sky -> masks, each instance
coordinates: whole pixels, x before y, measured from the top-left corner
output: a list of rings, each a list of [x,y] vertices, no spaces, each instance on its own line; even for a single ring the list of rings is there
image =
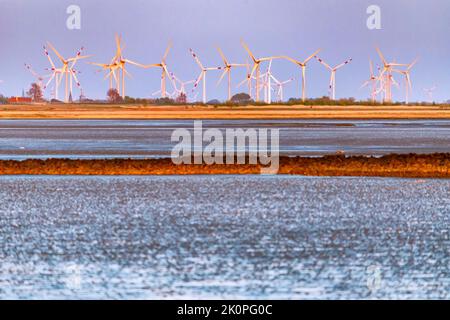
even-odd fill
[[[0,0],[0,93],[8,96],[19,95],[35,80],[24,66],[25,62],[31,64],[38,73],[47,74],[48,62],[41,47],[49,40],[64,57],[73,57],[81,46],[85,46],[85,53],[93,56],[78,65],[79,77],[85,96],[96,99],[104,99],[108,86],[108,80],[86,61],[108,63],[115,53],[114,35],[118,32],[123,38],[125,58],[144,64],[159,63],[169,40],[174,43],[167,60],[168,68],[182,80],[196,79],[200,71],[188,50],[192,47],[206,67],[220,66],[222,62],[215,47],[220,46],[231,63],[245,63],[248,56],[240,44],[242,38],[256,56],[287,55],[302,61],[317,49],[321,49],[319,56],[332,66],[352,57],[353,61],[338,71],[336,77],[336,98],[349,97],[364,99],[369,98],[369,90],[360,88],[362,83],[369,78],[369,59],[381,64],[374,47],[378,45],[388,60],[410,64],[416,57],[420,60],[411,72],[413,88],[412,101],[425,101],[427,97],[423,89],[437,86],[433,97],[437,101],[450,100],[450,43],[447,38],[450,33],[450,1],[446,0],[213,0],[107,0]],[[128,66],[132,78],[126,79],[127,95],[148,98],[160,88],[160,69],[144,69]],[[329,71],[313,60],[307,68],[307,97],[320,97],[328,94]],[[285,87],[284,98],[300,96],[300,69],[288,61],[280,60],[273,63],[272,74],[281,81],[295,76],[295,81]],[[216,86],[220,73],[214,71],[207,74],[207,99],[225,99],[227,95],[226,81]],[[69,30],[65,24],[69,16],[66,11],[71,4],[81,8],[81,29]],[[366,24],[369,15],[366,11],[370,5],[378,5],[381,10],[381,30],[370,30]],[[232,71],[233,93],[247,90],[235,87],[244,79],[247,71],[243,68]],[[394,100],[404,100],[403,78],[399,74],[395,79],[403,85],[394,89]],[[49,97],[51,90],[47,89],[44,96]],[[75,89],[74,98],[80,94]]]

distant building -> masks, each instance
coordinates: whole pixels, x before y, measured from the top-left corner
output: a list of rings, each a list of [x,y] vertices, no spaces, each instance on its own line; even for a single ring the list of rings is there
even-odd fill
[[[32,101],[33,100],[29,97],[11,97],[8,99],[8,103],[12,104],[17,103],[31,103]]]

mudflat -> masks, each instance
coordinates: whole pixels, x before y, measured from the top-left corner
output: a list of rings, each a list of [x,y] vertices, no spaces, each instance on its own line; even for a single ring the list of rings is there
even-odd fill
[[[377,157],[334,155],[319,157],[281,157],[279,163],[279,170],[275,174],[315,176],[366,176],[420,178],[450,178],[450,153],[424,155],[412,154],[399,155],[395,154]],[[58,159],[39,160],[31,159],[22,161],[10,160],[0,160],[0,175],[191,175],[220,174],[260,174],[263,166],[248,164],[221,164],[203,165],[187,164],[175,165],[169,157],[164,159],[144,159],[140,160],[124,159],[94,160],[80,160]]]
[[[287,105],[239,106],[240,107],[220,106],[184,105],[162,106],[91,104],[33,104],[29,105],[6,105],[0,106],[0,118],[7,119],[450,119],[450,108],[442,106],[321,106]]]

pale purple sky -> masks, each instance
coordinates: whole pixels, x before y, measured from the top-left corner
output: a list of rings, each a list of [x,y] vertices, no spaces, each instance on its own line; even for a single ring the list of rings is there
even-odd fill
[[[170,70],[184,80],[198,77],[199,70],[187,50],[192,47],[206,66],[221,65],[221,60],[215,48],[218,44],[232,62],[245,62],[247,55],[239,43],[243,38],[257,56],[288,55],[301,60],[318,48],[322,49],[320,56],[332,66],[350,57],[354,59],[352,63],[337,72],[337,97],[367,98],[369,92],[359,88],[369,75],[368,57],[379,63],[374,47],[378,44],[389,60],[410,63],[418,56],[420,60],[412,72],[413,100],[426,100],[423,88],[437,85],[435,100],[450,100],[450,45],[448,38],[450,31],[450,1],[446,0],[202,0],[130,0],[126,1],[60,0],[0,0],[0,81],[0,93],[7,95],[21,95],[22,88],[27,89],[34,78],[23,66],[24,62],[30,63],[36,70],[44,74],[48,63],[42,51],[42,45],[49,40],[64,56],[73,56],[81,45],[86,47],[85,53],[95,55],[89,61],[108,62],[115,53],[114,34],[121,33],[125,45],[124,56],[143,64],[158,63],[170,39],[174,45],[167,61]],[[143,70],[130,66],[128,70],[134,77],[127,80],[127,95],[151,98],[151,93],[159,89],[160,75],[157,69]],[[94,67],[80,62],[79,69],[83,72],[79,77],[86,95],[91,98],[103,98],[108,87],[107,83]],[[313,60],[308,69],[308,95],[314,97],[326,95],[330,72]],[[285,60],[273,64],[273,73],[280,81],[295,76],[297,81],[285,88],[285,97],[299,97],[299,69]],[[210,72],[208,76],[208,99],[226,98],[226,82],[216,87],[220,73]],[[382,30],[368,30],[366,9],[370,4],[380,5],[382,15]],[[66,29],[66,8],[72,4],[81,6],[81,30]],[[234,86],[245,77],[245,68],[233,73],[233,92],[246,90],[237,90]],[[394,99],[404,100],[403,87],[394,90]],[[397,75],[398,82],[404,79]]]

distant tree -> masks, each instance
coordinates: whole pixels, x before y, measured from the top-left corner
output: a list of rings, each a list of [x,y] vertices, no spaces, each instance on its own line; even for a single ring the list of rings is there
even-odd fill
[[[8,99],[4,96],[1,94],[0,95],[0,104],[6,104],[8,103]]]
[[[125,96],[124,102],[128,104],[132,104],[137,102],[135,101],[138,100],[134,98],[129,96]]]
[[[107,92],[107,97],[109,102],[114,103],[118,103],[122,101],[122,98],[119,93],[117,89],[109,89]]]
[[[176,101],[168,97],[163,97],[165,98],[159,98],[155,100],[155,104],[160,105],[173,105],[175,102]]]
[[[211,100],[206,103],[209,105],[218,105],[222,103],[219,101],[220,100],[215,99]]]
[[[32,100],[36,102],[41,101],[43,100],[43,96],[42,91],[40,87],[37,83],[32,83],[30,88],[26,95],[31,98],[32,98]]]
[[[252,101],[251,96],[246,93],[239,93],[234,95],[233,95],[231,99],[231,102],[241,104],[251,103]]]
[[[186,104],[187,102],[187,98],[186,94],[182,92],[182,93],[179,94],[175,101],[176,103],[181,104]]]

